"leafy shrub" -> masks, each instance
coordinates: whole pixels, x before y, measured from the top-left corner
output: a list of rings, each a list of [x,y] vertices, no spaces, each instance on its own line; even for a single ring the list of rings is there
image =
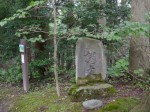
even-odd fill
[[[122,59],[119,59],[115,64],[115,65],[109,68],[108,69],[108,75],[111,77],[115,78],[119,78],[119,82],[120,81],[125,83],[133,81],[132,82],[132,84],[136,85],[135,86],[145,90],[149,90],[150,88],[150,74],[145,74],[143,69],[139,69],[137,70],[131,71],[128,69],[129,63],[126,58]]]
[[[114,77],[119,77],[124,75],[128,69],[129,63],[127,60],[128,59],[122,58],[124,59],[119,59],[115,64],[115,65],[109,68],[108,69],[108,75]]]
[[[35,60],[30,62],[29,65],[29,71],[32,75],[32,78],[40,78],[42,76],[49,74],[49,72],[45,69],[48,69],[48,67],[50,64],[50,60],[48,59],[37,59]]]
[[[12,65],[11,64],[7,70],[0,68],[0,80],[1,82],[12,83],[16,83],[21,81],[22,79],[21,65],[18,59],[17,58],[16,63],[15,61]]]
[[[132,71],[134,72],[130,72],[130,73],[132,76],[134,80],[133,81],[136,86],[145,90],[149,90],[150,88],[149,84],[150,86],[150,74],[145,74],[143,69],[139,69],[137,70]]]

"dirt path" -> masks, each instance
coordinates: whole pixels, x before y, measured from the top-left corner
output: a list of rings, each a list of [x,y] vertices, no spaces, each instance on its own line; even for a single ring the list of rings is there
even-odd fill
[[[6,90],[7,89],[1,86],[0,87],[0,112],[8,112],[9,107],[8,109],[9,105],[10,107],[11,101],[9,97],[8,97],[6,93],[10,91]]]
[[[12,103],[10,99],[7,99],[0,101],[0,112],[8,112],[9,108],[11,104]]]
[[[0,84],[0,112],[8,112],[11,106],[13,106],[13,104],[17,97],[21,94],[22,90],[19,89],[21,88],[15,87],[10,86],[12,85],[8,85]]]

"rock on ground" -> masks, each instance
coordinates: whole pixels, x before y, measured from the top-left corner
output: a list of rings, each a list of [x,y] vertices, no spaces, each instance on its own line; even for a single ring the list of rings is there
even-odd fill
[[[93,100],[88,100],[83,102],[83,107],[87,109],[93,109],[98,108],[102,106],[102,101],[101,100],[91,99]]]

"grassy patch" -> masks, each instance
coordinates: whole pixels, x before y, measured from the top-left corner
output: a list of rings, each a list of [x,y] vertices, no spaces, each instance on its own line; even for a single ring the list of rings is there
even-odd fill
[[[1,87],[0,94],[0,101],[6,98],[8,94],[8,92],[9,94],[12,90],[4,88]]]
[[[16,100],[19,96],[19,94],[21,93],[17,92],[21,90],[17,87],[13,88],[15,87],[8,86],[4,87],[6,86],[0,86],[0,111],[3,112],[7,112],[10,110],[8,109],[12,107],[14,103],[12,102],[16,101]]]
[[[115,101],[108,104],[102,108],[99,112],[128,112],[135,106],[140,102],[137,100],[138,99],[132,98],[128,97],[130,98],[120,98]]]
[[[24,94],[23,91],[22,92],[20,88],[6,88],[4,87],[0,93],[0,98],[2,101],[3,102],[8,102],[8,105],[6,105],[6,108],[9,108],[9,112],[83,112],[82,102],[71,102],[69,98],[67,98],[69,97],[64,95],[58,98],[56,94],[55,86],[51,86],[47,85],[49,86],[44,86],[41,88],[34,90],[33,90],[28,93]],[[115,101],[108,104],[99,110],[99,109],[88,111],[91,112],[127,112],[131,109],[136,105],[138,104],[138,100],[137,100],[133,98],[120,98]],[[65,88],[66,87],[62,87],[61,89]]]
[[[82,112],[82,108],[80,103],[74,103],[70,102],[70,100],[66,97],[68,96],[62,96],[58,98],[56,94],[55,87],[45,87],[44,89],[37,91],[32,92],[22,95],[21,96],[16,102],[12,108],[11,107],[10,112]]]
[[[19,95],[18,91],[20,91],[21,90],[17,87],[13,88],[15,87],[4,87],[0,86],[0,101],[8,99],[12,99],[13,98],[14,100],[14,97]]]

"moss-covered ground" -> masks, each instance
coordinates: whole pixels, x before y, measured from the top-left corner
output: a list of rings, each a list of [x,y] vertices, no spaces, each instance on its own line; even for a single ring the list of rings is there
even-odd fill
[[[121,98],[117,99],[114,101],[109,103],[100,110],[99,112],[128,112],[133,108],[139,103],[139,102],[140,101],[135,98],[128,97],[126,98]]]
[[[0,112],[83,112],[82,102],[71,102],[66,93],[62,91],[68,91],[67,90],[66,85],[61,86],[61,92],[62,92],[61,97],[57,97],[55,89],[55,85],[44,85],[43,87],[39,88],[34,88],[34,90],[30,90],[28,93],[24,93],[21,88],[23,87],[4,87],[0,86]],[[91,112],[127,112],[135,106],[138,102],[139,101],[133,98],[120,98],[122,99],[108,101],[111,103],[106,102],[109,104],[103,106],[101,109],[94,110],[88,111]],[[102,100],[105,101],[105,99]]]
[[[1,87],[0,85],[0,112],[82,112],[82,105],[83,104],[79,103],[70,102],[70,99],[65,95],[67,94],[62,94],[61,97],[57,97],[55,89],[55,86],[52,86],[48,85],[39,89],[31,90],[27,93],[24,93],[20,88],[20,90],[16,88],[12,87]]]

